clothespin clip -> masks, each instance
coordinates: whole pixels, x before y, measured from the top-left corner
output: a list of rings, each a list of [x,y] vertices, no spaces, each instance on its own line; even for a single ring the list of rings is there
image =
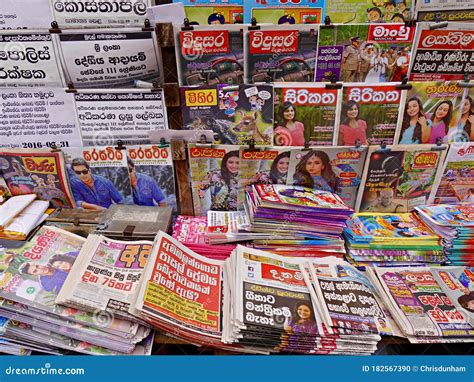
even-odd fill
[[[75,89],[74,84],[72,82],[68,82],[67,87],[68,88],[64,91],[67,93],[77,93],[77,89]]]
[[[155,80],[152,84],[152,88],[149,90],[153,93],[154,92],[159,92],[161,89],[158,82],[156,81]]]
[[[309,151],[311,150],[309,142],[305,140],[304,144],[304,148],[300,150],[303,151]]]
[[[114,148],[117,150],[125,150],[126,148],[123,143],[123,141],[119,139],[118,141],[117,139],[117,146]]]
[[[260,28],[261,27],[257,25],[257,21],[255,17],[252,17],[251,21],[251,25],[248,28],[248,30],[259,30]]]
[[[260,151],[260,149],[258,148],[256,148],[256,143],[254,138],[251,138],[248,143],[249,147],[247,150],[249,152],[253,152]]]
[[[160,137],[160,142],[158,146],[160,148],[165,148],[170,146],[166,141],[164,137],[162,137],[161,139]]]
[[[50,145],[51,152],[60,152],[61,150],[62,149],[58,148],[55,142],[52,142]]]
[[[324,20],[324,23],[320,25],[320,28],[333,28],[334,26],[335,25],[331,23],[331,19],[330,16],[326,16]]]
[[[382,152],[387,152],[391,151],[391,149],[387,147],[387,144],[385,140],[383,140],[380,145],[380,149],[379,149],[375,151]]]
[[[435,23],[430,25],[429,28],[431,30],[446,28],[448,26],[448,22],[447,21],[443,22],[441,20],[441,14],[440,12],[436,12],[435,17]]]
[[[327,89],[341,89],[343,85],[342,83],[338,83],[337,80],[336,75],[333,73],[328,79],[330,82],[330,84],[326,84],[325,87]]]
[[[200,136],[199,143],[202,144],[208,144],[213,142],[209,142],[208,143],[207,138],[205,134],[203,134]]]
[[[445,145],[443,145],[443,141],[441,137],[437,137],[436,142],[436,146],[432,146],[431,151],[442,151],[446,149],[448,147]]]
[[[51,28],[49,30],[50,33],[62,33],[61,29],[59,27],[57,22],[55,21],[54,20],[51,24]]]
[[[407,90],[412,89],[412,85],[410,84],[408,84],[408,78],[407,76],[403,76],[401,83],[396,85],[395,86],[397,90]]]
[[[145,32],[153,32],[154,30],[154,28],[152,27],[149,19],[145,19],[144,22],[144,26],[142,27],[142,31]]]
[[[470,77],[471,76],[467,73],[465,73],[464,76],[464,81],[458,81],[457,85],[462,88],[470,88],[474,87],[474,82],[471,82]]]
[[[355,147],[356,149],[360,149],[362,145],[361,142],[361,140],[360,139],[356,139],[355,143]]]
[[[185,18],[184,21],[184,23],[182,27],[181,28],[182,31],[189,31],[194,29],[193,26],[192,27],[188,18]]]

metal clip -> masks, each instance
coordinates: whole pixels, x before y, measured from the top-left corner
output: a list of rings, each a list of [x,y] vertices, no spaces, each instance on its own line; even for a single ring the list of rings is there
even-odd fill
[[[474,87],[474,83],[471,83],[470,76],[470,74],[466,73],[464,75],[464,81],[458,81],[457,85],[462,88],[470,88]]]
[[[309,151],[311,150],[309,142],[305,140],[304,144],[304,148],[300,150],[303,151]]]
[[[326,78],[331,82],[330,84],[326,84],[325,87],[327,89],[341,89],[343,85],[342,83],[339,83],[338,84],[336,75],[333,72],[330,77]]]
[[[437,137],[436,142],[436,146],[432,146],[431,151],[442,151],[446,149],[448,147],[445,145],[443,145],[443,141],[441,137]]]
[[[51,152],[60,152],[61,150],[62,149],[58,148],[55,142],[52,142],[50,146]]]
[[[383,140],[380,145],[380,149],[379,149],[375,151],[383,152],[387,152],[391,151],[391,149],[387,147],[387,144],[385,140]]]
[[[51,24],[51,28],[49,30],[50,33],[62,33],[61,29],[59,27],[57,22],[55,21],[54,20]]]
[[[182,27],[181,28],[182,31],[187,31],[195,29],[193,27],[193,25],[192,27],[188,18],[185,18],[184,21],[184,23]]]
[[[117,150],[125,150],[126,148],[123,143],[123,141],[119,139],[118,141],[117,139],[117,146],[114,148]]]
[[[260,30],[260,26],[258,24],[257,26],[257,21],[255,17],[252,17],[251,21],[251,25],[248,28],[248,30]]]
[[[155,29],[152,27],[149,19],[145,19],[144,22],[144,26],[142,27],[142,31],[145,32],[153,32]]]
[[[408,84],[408,78],[405,74],[405,77],[404,75],[400,84],[395,85],[395,88],[398,90],[407,90],[412,89],[412,85],[410,84]]]
[[[161,139],[160,137],[160,142],[158,146],[160,148],[165,148],[170,146],[171,145],[167,143],[164,137],[162,137]]]
[[[67,86],[68,88],[64,91],[67,93],[77,93],[77,89],[75,89],[73,82],[68,82]]]
[[[254,138],[251,138],[248,143],[249,147],[247,151],[249,152],[253,152],[260,151],[260,149],[258,148],[256,148],[256,143]]]
[[[440,12],[436,12],[435,15],[435,23],[430,25],[429,28],[431,30],[446,28],[448,26],[448,22],[447,21],[443,22],[441,22],[441,14]]]
[[[331,22],[331,20],[330,16],[326,16],[324,20],[324,23],[320,25],[320,28],[334,28],[334,26]]]

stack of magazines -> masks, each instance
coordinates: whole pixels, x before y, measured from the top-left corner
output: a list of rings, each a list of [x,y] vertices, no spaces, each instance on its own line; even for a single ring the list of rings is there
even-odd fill
[[[396,214],[380,213],[356,213],[347,223],[347,227],[344,231],[347,249],[347,258],[350,263],[359,267],[378,265],[389,266],[439,264],[446,261],[443,249],[442,238],[429,227],[414,213],[400,213]]]
[[[74,275],[73,268],[86,239],[54,227],[42,227],[30,241],[22,248],[5,250],[1,255],[0,274],[1,281],[0,294],[0,315],[6,319],[0,339],[21,344],[30,349],[53,354],[71,351],[89,354],[150,354],[153,337],[151,330],[133,321],[121,318],[100,310],[86,311],[57,304],[54,299],[66,288],[65,283],[69,277]],[[116,280],[117,274],[106,272],[98,267],[92,265],[82,277],[90,282],[89,294],[100,293],[99,289],[105,277],[109,277],[111,281]],[[117,282],[116,294],[123,294]],[[132,250],[126,258],[135,256]]]
[[[445,250],[451,264],[454,265],[463,265],[474,266],[474,203],[464,203],[455,205],[443,205],[421,206],[415,208],[421,219],[428,225],[438,234],[444,238]]]
[[[246,193],[245,209],[250,221],[250,231],[258,233],[264,233],[268,235],[267,239],[253,241],[253,247],[282,255],[314,257],[323,257],[332,255],[342,257],[345,252],[344,247],[344,242],[341,237],[347,218],[354,212],[341,199],[338,195],[325,191],[298,186],[272,185],[253,185],[251,191]]]
[[[183,216],[179,215],[176,220],[173,230],[173,238],[180,242],[193,251],[203,256],[221,260],[225,260],[235,248],[235,245],[231,244],[212,245],[209,238],[207,221],[207,217],[203,216]]]
[[[386,303],[392,315],[397,322],[404,335],[413,343],[435,343],[474,342],[474,268],[448,266],[450,267],[384,268],[376,267],[368,270],[370,279]]]
[[[376,349],[381,333],[393,334],[388,319],[368,281],[359,273],[349,265],[334,257],[314,259],[307,263],[305,259],[285,257],[241,246],[239,245],[225,265],[224,290],[224,322],[223,341],[273,352],[285,352],[311,354],[372,354]]]

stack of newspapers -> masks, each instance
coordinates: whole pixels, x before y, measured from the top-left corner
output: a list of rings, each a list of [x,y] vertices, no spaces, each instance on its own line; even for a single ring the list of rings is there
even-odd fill
[[[257,249],[266,250],[276,254],[306,257],[343,256],[345,252],[344,247],[344,242],[341,237],[347,218],[354,212],[341,199],[338,195],[328,192],[299,186],[267,185],[253,185],[251,191],[246,193],[245,208],[249,220],[251,232],[267,234],[267,238],[253,241],[253,247]]]
[[[454,205],[436,205],[415,207],[415,209],[422,220],[444,239],[445,250],[451,264],[454,265],[463,265],[474,266],[474,203],[463,203]]]
[[[344,235],[346,240],[347,258],[350,263],[359,267],[377,265],[389,266],[439,264],[446,260],[443,249],[442,238],[429,227],[414,213],[400,213],[396,214],[380,213],[356,213],[348,220]]]
[[[435,343],[474,342],[474,268],[448,266],[446,267],[422,267],[410,268],[406,267],[388,268],[376,267],[368,270],[369,278],[384,300],[403,333],[412,343]]]
[[[6,320],[2,326],[1,339],[13,343],[22,345],[26,348],[47,353],[56,354],[71,351],[89,354],[150,354],[153,337],[150,329],[140,324],[138,320],[96,308],[84,310],[77,307],[67,307],[57,302],[58,295],[71,293],[82,297],[103,295],[104,282],[108,278],[108,285],[115,285],[115,295],[120,296],[129,288],[127,272],[119,272],[120,267],[130,262],[135,255],[135,248],[122,258],[123,263],[119,258],[112,260],[114,254],[118,254],[117,246],[112,247],[108,254],[102,247],[95,251],[89,246],[87,250],[97,261],[87,265],[87,271],[78,275],[87,285],[77,290],[70,287],[68,281],[77,276],[77,266],[84,265],[81,249],[90,241],[55,227],[42,227],[23,248],[3,250],[1,261],[0,315]],[[122,278],[127,284],[117,282]]]

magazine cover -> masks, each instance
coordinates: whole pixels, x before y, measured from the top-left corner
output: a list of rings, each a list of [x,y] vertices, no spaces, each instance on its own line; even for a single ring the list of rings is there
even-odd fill
[[[14,149],[6,151],[0,151],[0,175],[4,180],[12,196],[36,193],[40,199],[50,201],[54,207],[67,208],[74,208],[76,207],[68,179],[63,153],[61,152],[53,152],[47,149]]]
[[[223,262],[206,258],[191,251],[167,234],[160,232],[156,239],[147,265],[144,271],[141,286],[135,307],[137,311],[159,322],[166,322],[179,328],[212,338],[220,339],[222,331],[222,274]]]
[[[202,130],[213,130],[216,143],[225,144],[247,144],[253,141],[257,145],[271,145],[273,141],[273,85],[261,84],[263,85],[249,85],[231,86],[219,85],[211,87],[180,87],[181,107],[184,129],[195,130],[198,137],[202,135]]]
[[[390,146],[385,149],[375,146],[369,147],[360,189],[357,198],[355,210],[362,212],[380,212],[393,213],[408,212],[414,207],[426,204],[433,190],[433,185],[437,175],[440,171],[446,154],[446,146],[434,147],[430,145],[402,145],[398,146]]]
[[[426,1],[418,1],[416,5],[416,20],[420,22],[427,22],[446,21],[450,22],[455,21],[457,22],[462,21],[474,21],[474,4],[471,2],[447,2],[443,0],[430,0]]]
[[[436,280],[446,293],[454,305],[469,323],[472,326],[474,326],[474,268],[470,267],[443,267],[442,269],[430,268]]]
[[[208,210],[226,211],[234,211],[239,209],[238,201],[238,197],[241,187],[239,169],[240,160],[238,147],[226,145],[210,145],[205,147],[193,145],[188,145],[188,152],[194,212],[196,216],[206,215]]]
[[[453,140],[460,140],[459,129],[454,129],[457,123],[459,115],[459,110],[463,114],[461,103],[463,89],[459,87],[457,82],[414,82],[410,83],[411,87],[407,92],[403,110],[403,116],[399,120],[399,125],[396,136],[396,141],[400,144],[420,144],[427,143],[434,144],[439,140],[446,143]],[[463,117],[465,130],[470,130],[471,122],[469,119],[469,114],[474,114],[471,99],[465,101],[468,110]],[[474,124],[474,116],[471,119]]]
[[[318,38],[318,27],[309,25],[262,26],[255,30],[245,30],[244,36],[245,78],[246,83],[274,82],[312,82],[314,78]]]
[[[406,26],[402,24],[354,24],[352,25],[335,25],[328,28],[321,27],[319,32],[318,61],[316,72],[315,81],[328,81],[332,79],[348,82],[378,83],[383,82],[399,82],[407,74],[410,60],[410,52],[412,47],[415,28]]]
[[[184,8],[186,16],[190,21],[190,25],[211,25],[234,24],[242,24],[244,19],[244,10],[242,4],[242,0],[234,0],[226,1],[218,0],[214,1],[204,0],[179,0],[184,4]]]
[[[325,146],[332,146],[334,141],[334,130],[339,112],[340,98],[341,91],[337,89],[326,89],[326,86],[322,84],[299,83],[276,83],[274,86],[275,100],[274,117],[275,121],[274,138],[274,144],[278,146],[304,146],[306,142],[310,145]]]
[[[308,150],[301,150],[295,149],[291,150],[291,155],[288,173],[287,184],[293,184],[338,194],[341,198],[350,208],[354,208],[357,194],[363,173],[363,168],[368,148],[364,147],[357,149],[353,147],[313,147]]]
[[[410,20],[410,12],[411,0],[392,0],[388,1],[360,0],[328,0],[327,13],[330,17],[332,22],[345,24],[352,23],[379,23],[383,22],[390,23],[401,23]]]
[[[433,187],[434,191],[428,201],[428,204],[456,204],[460,202],[474,203],[474,143],[468,143],[458,144],[454,143],[450,147],[447,154],[443,169],[438,176]]]
[[[146,9],[152,5],[152,0],[131,0],[126,2],[118,0],[109,0],[105,2],[90,2],[86,0],[76,0],[72,2],[65,0],[50,0],[53,14],[53,18],[58,24],[60,28],[75,28],[113,27],[134,26],[143,26],[146,18]]]
[[[177,206],[173,163],[171,150],[170,146],[162,147],[154,145],[127,146],[127,162],[132,192],[132,196],[134,204],[142,206],[169,206],[173,208],[173,212],[177,214]]]
[[[286,184],[291,152],[287,149],[272,147],[268,147],[257,151],[241,148],[239,153],[240,157],[239,162],[239,174],[241,185],[238,200],[238,205],[243,205],[245,198],[245,192],[250,191],[253,184]]]
[[[275,0],[267,0],[263,1],[257,0],[244,0],[244,23],[251,23],[252,18],[256,18],[258,24],[273,24],[277,25],[294,24],[320,24],[324,19],[324,13],[326,4],[326,0],[299,0],[295,1]]]
[[[128,313],[130,306],[134,304],[141,277],[154,243],[150,241],[138,241],[128,242],[109,239],[100,235],[89,235],[85,242],[76,262],[71,269],[71,277],[67,278],[63,287],[56,297],[55,302],[60,305],[68,305],[91,312],[98,310],[110,312],[127,319],[134,319]]]
[[[64,150],[69,178],[73,194],[78,207],[90,210],[102,210],[107,208],[113,204],[133,204],[131,189],[130,175],[128,171],[126,151],[117,149],[110,146],[98,147],[70,148]]]
[[[407,335],[434,337],[467,337],[472,336],[474,329],[458,310],[442,287],[436,280],[430,268],[426,267],[418,268],[382,268],[374,267],[375,271],[384,291],[394,308],[395,316]]]
[[[472,57],[474,49],[474,31],[471,24],[467,23],[450,23],[446,28],[438,29],[430,29],[430,23],[419,23],[417,26],[416,42],[414,43],[413,56],[410,67],[409,78],[410,81],[447,81],[462,80],[465,74],[472,74]]]
[[[400,105],[404,97],[404,91],[397,89],[397,85],[388,83],[383,85],[356,84],[344,85],[343,89],[342,104],[339,120],[337,127],[337,144],[343,146],[354,146],[358,142],[362,145],[376,145],[384,142],[387,144],[393,144],[398,120],[401,114],[401,110]]]
[[[75,88],[120,87],[132,87],[135,80],[162,82],[163,70],[160,52],[157,43],[155,31],[147,31],[137,28],[120,28],[115,29],[68,30],[61,33],[52,35],[60,54],[62,67],[64,71],[67,83],[72,83]]]
[[[153,91],[140,89],[125,89],[120,90],[80,90],[74,94],[75,107],[81,131],[84,146],[105,146],[113,144],[121,139],[124,145],[132,144],[143,144],[150,143],[148,132],[152,130],[160,130],[168,128],[166,108],[163,89],[154,89]],[[73,147],[79,147],[83,145],[69,145]]]
[[[244,72],[243,55],[243,38],[241,26],[226,25],[207,27],[195,27],[191,30],[183,30],[178,26],[174,25],[175,37],[175,47],[177,62],[179,82],[180,86],[215,85],[220,84],[237,85],[243,83]]]

